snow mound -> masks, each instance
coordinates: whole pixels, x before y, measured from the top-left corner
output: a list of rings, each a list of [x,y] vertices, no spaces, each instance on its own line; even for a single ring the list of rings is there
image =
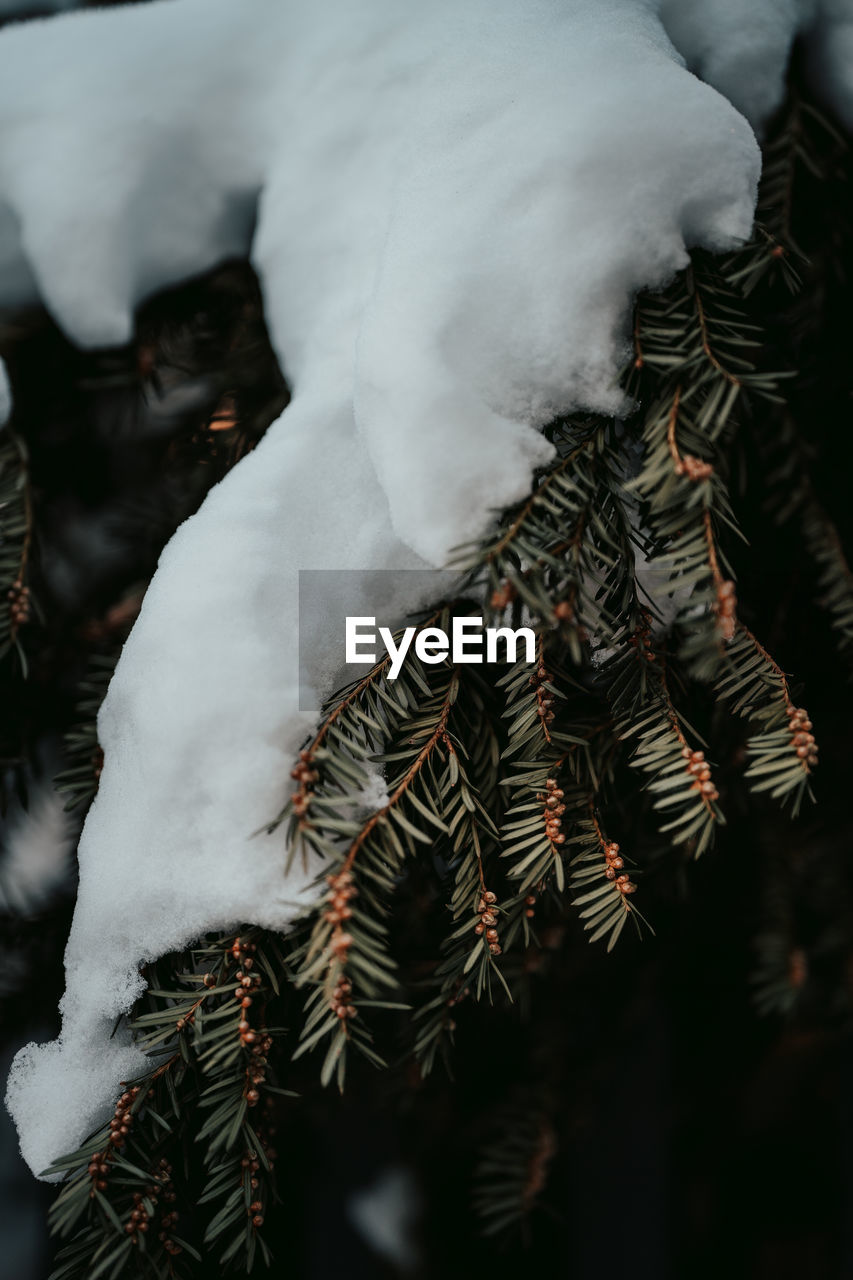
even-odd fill
[[[795,38],[803,35],[815,87],[849,128],[853,123],[853,0],[662,0],[661,18],[671,38],[686,59],[688,67],[726,96],[760,132],[783,100],[787,70]]]
[[[822,0],[819,20],[815,22],[809,32],[808,45],[811,78],[819,94],[836,114],[847,129],[853,131],[853,0]]]
[[[649,0],[438,0],[429,5],[382,0],[156,0],[6,28],[0,34],[0,309],[42,300],[72,340],[87,347],[128,341],[140,299],[232,255],[250,255],[261,279],[270,334],[294,394],[282,417],[176,535],[164,553],[101,712],[104,774],[79,845],[80,888],[67,954],[62,1038],[18,1054],[7,1092],[26,1158],[37,1173],[102,1117],[119,1081],[143,1066],[139,1053],[109,1030],[142,989],[139,963],[241,919],[283,928],[299,907],[311,868],[284,879],[280,837],[249,837],[281,807],[293,754],[314,717],[298,710],[296,601],[298,570],[409,568],[445,562],[450,548],[482,531],[492,511],[526,493],[532,469],[551,455],[537,427],[572,407],[618,411],[617,373],[628,351],[626,324],[635,290],[662,284],[686,262],[689,245],[724,250],[749,234],[760,158],[750,125],[724,97],[686,71]],[[307,644],[317,697],[333,687],[329,640],[319,625]],[[401,613],[422,603],[414,586],[397,601]],[[344,610],[326,620],[340,635]]]

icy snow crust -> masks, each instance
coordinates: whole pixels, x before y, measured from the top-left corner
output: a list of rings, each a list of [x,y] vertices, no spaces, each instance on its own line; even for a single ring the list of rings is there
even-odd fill
[[[300,568],[399,568],[444,562],[451,547],[482,532],[491,511],[521,497],[550,449],[535,428],[572,406],[615,412],[631,296],[683,267],[689,244],[724,250],[750,231],[759,152],[749,124],[722,96],[687,72],[648,0],[361,0],[159,0],[18,26],[0,32],[0,307],[43,300],[70,338],[84,347],[127,342],[140,298],[234,254],[250,255],[261,279],[270,334],[294,393],[286,412],[166,547],[100,715],[106,766],[79,846],[80,893],[66,956],[62,1038],[18,1054],[7,1093],[33,1171],[73,1147],[102,1116],[120,1081],[144,1069],[145,1059],[112,1024],[141,992],[138,964],[241,919],[282,928],[307,890],[308,872],[284,879],[281,837],[250,836],[280,809],[292,758],[314,717],[297,709],[297,573]],[[333,686],[334,675],[320,626],[309,644],[318,698]],[[399,611],[422,604],[412,589]]]

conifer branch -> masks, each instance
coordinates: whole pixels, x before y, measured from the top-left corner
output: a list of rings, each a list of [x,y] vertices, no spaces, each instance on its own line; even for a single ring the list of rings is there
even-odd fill
[[[703,751],[689,745],[670,691],[666,655],[654,647],[648,613],[641,613],[639,623],[622,637],[620,644],[602,668],[609,682],[609,695],[623,742],[637,739],[630,765],[645,773],[654,808],[664,819],[659,830],[677,844],[686,844],[697,858],[713,844],[716,827],[725,820],[717,804],[718,793]],[[641,682],[635,677],[639,665]],[[637,697],[638,686],[643,689]]]
[[[191,1262],[217,1256],[221,1265],[251,1269],[256,1252],[269,1262],[269,1253],[259,1233],[275,1192],[271,1179],[275,1160],[269,1123],[252,1118],[263,1096],[277,1092],[269,1057],[275,1034],[265,1025],[264,1006],[277,987],[276,973],[284,964],[274,938],[256,929],[219,939],[185,954],[182,971],[172,973],[170,986],[160,986],[163,964],[148,969],[149,988],[128,1025],[138,1044],[153,1060],[148,1074],[126,1084],[110,1121],[94,1132],[78,1151],[54,1163],[49,1172],[66,1175],[50,1215],[53,1232],[69,1241],[60,1252],[52,1280],[149,1275],[164,1280],[192,1274]],[[189,1124],[206,1170],[206,1186],[198,1199],[187,1197],[183,1135]],[[186,1219],[190,1240],[177,1226]]]
[[[529,1107],[522,1110],[515,1106],[505,1109],[496,1117],[492,1133],[481,1149],[474,1176],[473,1206],[482,1224],[483,1235],[489,1237],[502,1236],[513,1230],[526,1226],[531,1215],[537,1207],[546,1188],[549,1171],[557,1149],[557,1138],[552,1124],[539,1108]]]
[[[642,924],[651,928],[628,898],[636,891],[636,886],[624,870],[624,859],[619,844],[608,839],[600,824],[594,805],[590,801],[587,816],[576,823],[576,832],[568,843],[579,847],[571,860],[570,886],[574,894],[573,903],[584,923],[584,930],[590,932],[590,943],[606,937],[608,953],[613,949],[629,917],[633,919],[639,935]]]
[[[22,673],[27,674],[27,659],[19,640],[19,630],[30,620],[31,610],[29,579],[30,555],[33,533],[33,510],[27,449],[23,442],[7,425],[0,433],[0,660],[13,650],[17,653]]]
[[[787,678],[777,663],[747,628],[740,623],[727,654],[729,666],[716,684],[716,692],[736,714],[751,720],[760,730],[747,740],[746,749],[751,762],[745,774],[754,793],[769,792],[770,797],[790,804],[793,814],[799,812],[804,794],[810,794],[810,776],[817,763],[818,750],[812,731],[812,724],[805,709],[796,707],[791,698]]]

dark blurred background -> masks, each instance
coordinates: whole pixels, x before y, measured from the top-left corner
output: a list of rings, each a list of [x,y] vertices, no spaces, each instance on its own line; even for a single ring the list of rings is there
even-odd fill
[[[657,931],[641,943],[626,935],[613,955],[588,946],[575,919],[553,919],[539,971],[531,971],[527,1007],[503,1012],[470,1007],[460,1017],[454,1083],[439,1072],[425,1083],[357,1067],[345,1099],[319,1091],[306,1069],[301,1106],[284,1112],[282,1204],[269,1236],[281,1268],[306,1280],[431,1276],[547,1274],[554,1266],[573,1279],[795,1280],[853,1276],[853,1073],[850,783],[853,716],[848,664],[812,599],[813,575],[797,522],[780,523],[756,479],[771,465],[773,443],[745,431],[734,464],[748,548],[730,548],[748,622],[796,678],[822,748],[815,805],[794,822],[739,791],[740,727],[731,726],[729,757],[718,765],[728,823],[715,850],[695,866],[657,844],[633,850],[644,867],[644,907]],[[247,266],[230,265],[159,297],[140,310],[136,343],[122,351],[81,353],[70,346],[43,312],[0,326],[0,343],[15,389],[14,429],[26,443],[37,530],[26,682],[7,659],[0,670],[0,1071],[23,1042],[55,1036],[64,947],[74,896],[73,844],[99,768],[92,716],[165,541],[282,410],[288,395],[267,342],[258,285]],[[800,369],[793,412],[806,429],[810,475],[845,545],[852,540],[849,159],[840,140],[825,136],[822,175],[801,172],[796,190],[796,232],[813,280],[798,302],[780,290],[768,340]],[[51,1192],[22,1165],[10,1120],[0,1115],[0,1272],[18,1280],[44,1280],[52,1258],[45,1218]],[[531,1208],[520,1231],[483,1240],[477,1196],[484,1161],[521,1150],[528,1165]],[[428,889],[414,884],[400,917],[414,955]],[[5,0],[0,20],[20,15],[25,6]],[[58,804],[50,780],[58,773],[68,788]],[[71,7],[32,5],[31,14]]]

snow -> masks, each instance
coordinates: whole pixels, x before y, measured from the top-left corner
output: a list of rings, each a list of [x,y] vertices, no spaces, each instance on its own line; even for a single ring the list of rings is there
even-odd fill
[[[675,44],[685,56],[689,67],[724,94],[756,127],[761,127],[782,100],[791,45],[802,18],[803,0],[663,0],[662,19]]]
[[[783,100],[786,75],[794,40],[803,34],[811,66],[811,78],[816,88],[848,127],[853,126],[853,0],[662,0],[661,17],[669,35],[686,60],[688,67],[726,96],[746,116],[757,130],[761,131]]]
[[[17,915],[29,915],[37,911],[62,887],[67,886],[72,864],[72,855],[79,825],[64,809],[63,799],[46,780],[35,781],[30,779],[28,802],[26,809],[18,802],[13,802],[0,824],[0,910]],[[47,759],[53,766],[48,777],[59,767],[57,752],[48,752]]]
[[[808,49],[811,78],[819,94],[848,130],[853,131],[853,0],[822,0],[820,18],[813,26],[809,34]]]
[[[0,428],[2,428],[8,420],[12,409],[12,401],[11,390],[5,365],[1,357],[0,360]]]
[[[98,726],[106,764],[81,840],[79,894],[67,954],[62,1039],[18,1054],[7,1092],[26,1158],[35,1172],[79,1141],[142,1058],[111,1025],[142,990],[139,963],[242,919],[281,929],[306,895],[310,868],[284,879],[281,836],[250,836],[280,809],[294,752],[314,721],[318,699],[334,686],[334,654],[344,627],[339,600],[304,639],[315,709],[298,709],[296,601],[299,569],[396,569],[443,564],[452,546],[482,532],[492,510],[521,497],[550,450],[536,428],[572,407],[616,412],[632,294],[669,279],[696,243],[720,251],[749,234],[760,157],[750,124],[724,97],[686,71],[648,0],[435,0],[429,5],[383,0],[157,0],[15,26],[0,32],[0,309],[43,301],[73,342],[91,347],[128,341],[139,300],[230,255],[250,255],[262,281],[269,332],[294,394],[285,413],[167,546],[113,680]],[[418,574],[408,574],[397,603],[400,614],[421,604]]]
[[[421,1252],[416,1245],[416,1230],[421,1214],[422,1198],[412,1173],[403,1166],[391,1165],[382,1170],[375,1180],[349,1197],[346,1203],[346,1213],[353,1225],[371,1249],[403,1274],[415,1272],[422,1261]]]

